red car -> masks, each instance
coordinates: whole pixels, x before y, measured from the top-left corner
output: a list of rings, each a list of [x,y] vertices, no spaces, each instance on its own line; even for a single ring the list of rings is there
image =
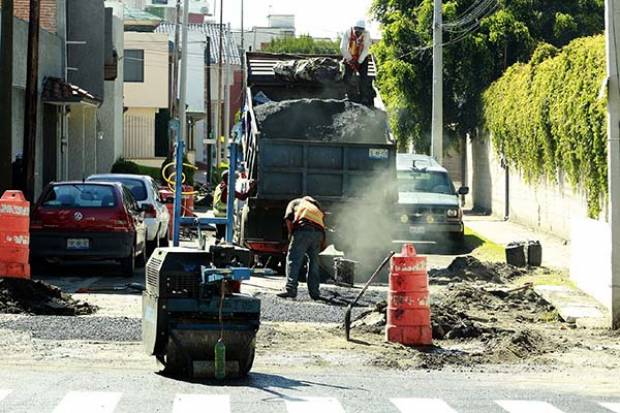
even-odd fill
[[[127,276],[133,275],[136,265],[145,265],[146,227],[144,221],[144,212],[135,200],[131,192],[118,183],[84,182],[59,182],[48,184],[41,195],[33,210],[31,218],[31,260],[34,264],[50,259],[73,260],[119,260],[123,274]]]

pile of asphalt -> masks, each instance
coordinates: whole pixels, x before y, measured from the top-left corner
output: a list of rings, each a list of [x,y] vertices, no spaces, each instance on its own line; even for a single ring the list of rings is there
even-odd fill
[[[258,292],[253,295],[261,300],[261,320],[270,321],[321,323],[331,323],[342,324],[347,307],[355,298],[360,290],[355,288],[342,287],[331,285],[321,285],[321,299],[313,300],[309,297],[306,287],[300,286],[296,299],[285,299],[277,297],[272,293]],[[352,310],[353,317],[358,317],[369,308],[386,299],[386,292],[368,290]]]
[[[256,120],[263,139],[285,139],[384,144],[387,142],[387,120],[385,112],[344,100],[324,99],[299,99],[277,102],[269,102],[255,107]]]
[[[56,316],[42,316],[38,317],[20,317],[7,321],[0,321],[0,329],[16,330],[30,333],[33,338],[49,340],[76,340],[130,342],[141,341],[141,319],[122,317],[78,317]]]
[[[430,284],[440,285],[464,281],[482,281],[491,283],[502,284],[525,274],[527,270],[519,268],[503,263],[496,263],[482,262],[472,256],[464,256],[455,258],[451,264],[446,268],[428,270]]]
[[[58,288],[41,281],[35,281],[28,279],[6,278],[0,278],[0,313],[17,314],[75,316],[92,314],[97,310],[96,306],[91,305],[85,302],[73,299],[69,294],[64,293]]]

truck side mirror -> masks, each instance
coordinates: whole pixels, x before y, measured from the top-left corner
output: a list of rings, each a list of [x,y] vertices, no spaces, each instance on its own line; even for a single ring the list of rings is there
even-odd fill
[[[465,186],[459,188],[458,193],[459,195],[464,196],[468,194],[469,192],[469,187]]]

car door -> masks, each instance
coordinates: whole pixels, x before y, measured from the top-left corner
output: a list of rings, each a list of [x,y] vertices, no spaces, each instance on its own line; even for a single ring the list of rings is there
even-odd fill
[[[151,185],[153,189],[154,204],[158,212],[158,218],[160,221],[160,230],[159,237],[162,237],[166,234],[169,223],[170,217],[166,206],[162,201],[159,193],[159,189],[156,183],[151,179]]]
[[[130,191],[124,186],[122,186],[123,195],[123,199],[126,207],[129,213],[130,219],[134,219],[133,220],[136,230],[136,251],[139,252],[144,251],[146,240],[146,225],[144,221],[144,215],[141,210],[138,204]]]

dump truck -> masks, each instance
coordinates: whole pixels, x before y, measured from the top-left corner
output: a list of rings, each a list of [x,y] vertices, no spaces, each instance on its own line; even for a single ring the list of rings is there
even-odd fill
[[[284,78],[276,74],[275,67],[294,60],[325,58],[338,62],[339,56],[292,55],[249,52],[247,56],[247,102],[244,114],[243,151],[249,177],[257,182],[256,193],[250,197],[238,216],[238,241],[253,252],[264,265],[281,270],[288,243],[288,237],[283,218],[288,201],[308,194],[318,200],[325,211],[329,242],[341,251],[347,251],[351,245],[344,231],[343,224],[356,225],[354,211],[363,205],[367,214],[391,214],[387,207],[396,204],[398,190],[379,183],[395,182],[396,146],[390,134],[383,105],[378,93],[371,108],[350,102],[346,96],[351,87],[342,81],[316,81]],[[369,79],[375,79],[376,67],[371,57]]]

